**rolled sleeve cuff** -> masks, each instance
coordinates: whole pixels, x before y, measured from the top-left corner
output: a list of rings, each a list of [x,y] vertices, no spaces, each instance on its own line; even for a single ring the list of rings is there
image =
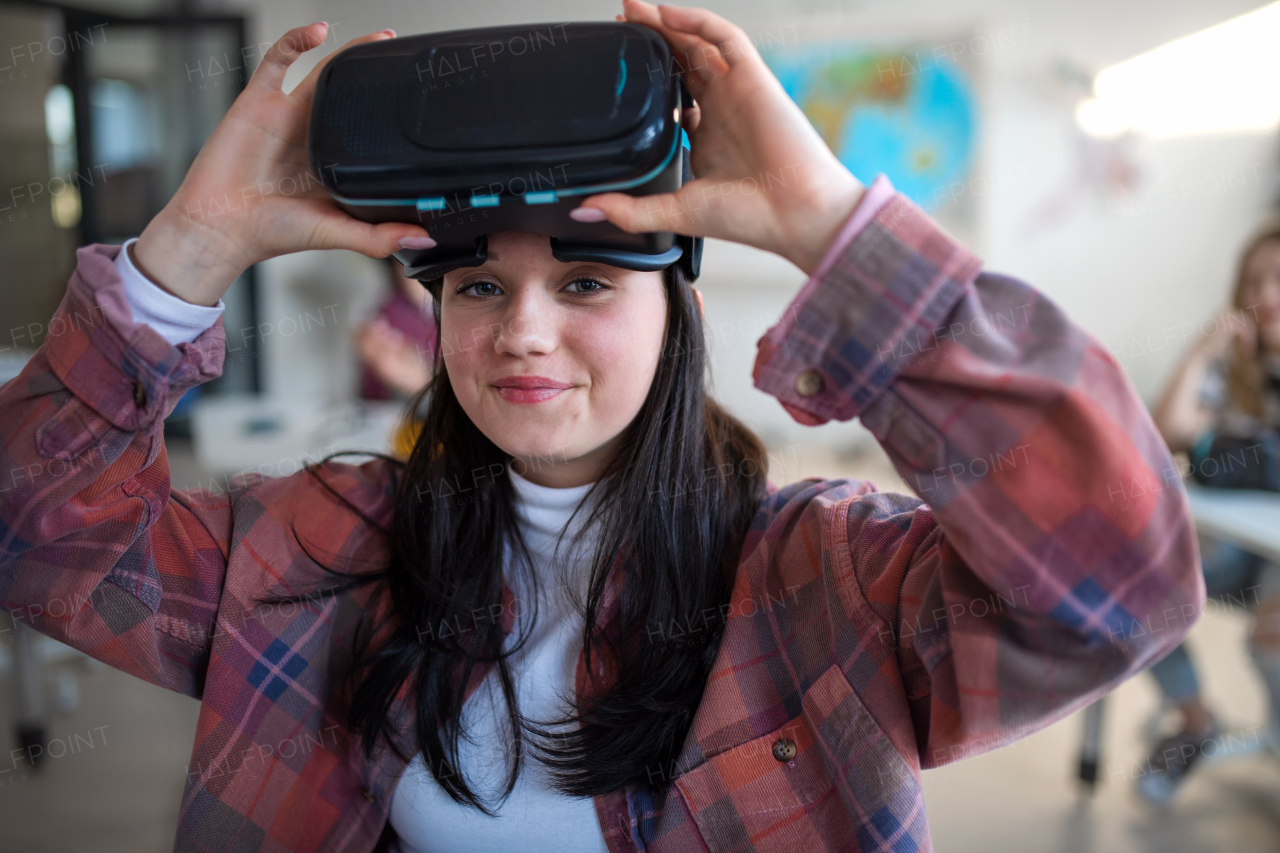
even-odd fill
[[[49,323],[44,347],[54,372],[72,393],[116,428],[140,432],[168,415],[186,390],[221,375],[225,351],[225,336],[220,316],[192,341],[173,344],[152,327],[134,319],[123,279],[115,262],[121,246],[93,244],[77,249],[77,264],[62,300]]]
[[[184,300],[164,290],[140,272],[130,257],[129,248],[138,238],[130,238],[123,245],[115,260],[115,266],[121,276],[134,321],[149,325],[171,344],[193,341],[220,317],[226,304],[220,298],[215,306],[198,305]]]
[[[770,328],[760,340],[752,379],[757,388],[776,397],[798,422],[809,424],[856,418],[893,380],[910,359],[926,347],[983,266],[981,260],[951,237],[906,196],[896,192],[883,174],[868,189],[817,268],[788,307],[781,322]]]

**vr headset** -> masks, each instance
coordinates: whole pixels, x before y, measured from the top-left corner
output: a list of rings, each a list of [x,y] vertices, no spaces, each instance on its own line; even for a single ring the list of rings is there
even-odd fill
[[[510,230],[546,234],[556,260],[597,262],[635,270],[657,270],[679,262],[691,281],[699,275],[703,239],[665,232],[630,234],[607,222],[579,223],[567,215],[588,195],[615,190],[638,196],[673,192],[692,177],[682,113],[691,100],[664,39],[648,27],[620,22],[507,26],[432,33],[356,45],[328,62],[317,82],[309,131],[310,163],[340,208],[367,222],[419,222],[438,244],[431,249],[394,252],[407,274],[437,289],[445,272],[486,262],[488,234]]]

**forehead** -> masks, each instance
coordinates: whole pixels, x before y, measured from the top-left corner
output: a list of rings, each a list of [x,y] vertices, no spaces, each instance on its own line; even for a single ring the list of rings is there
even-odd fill
[[[551,252],[550,238],[545,235],[529,232],[506,231],[489,234],[487,240],[487,262],[506,263],[515,255],[525,260],[538,260],[554,264],[558,263]]]
[[[490,234],[487,239],[486,262],[478,266],[458,268],[445,274],[446,280],[452,281],[478,271],[509,274],[525,271],[535,271],[544,275],[560,275],[573,270],[585,270],[596,269],[616,279],[628,278],[637,280],[650,279],[661,282],[664,275],[662,271],[640,271],[619,267],[596,261],[559,261],[552,254],[550,238],[546,235],[529,232],[507,231]]]

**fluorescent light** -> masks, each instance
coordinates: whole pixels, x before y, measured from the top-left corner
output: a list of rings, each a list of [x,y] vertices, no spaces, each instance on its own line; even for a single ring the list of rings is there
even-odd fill
[[[1087,133],[1108,138],[1131,129],[1156,137],[1214,133],[1273,131],[1280,117],[1280,66],[1276,59],[1276,46],[1280,39],[1280,1],[1255,11],[1166,44],[1101,71],[1094,80],[1094,98],[1081,102],[1076,109],[1077,122]]]

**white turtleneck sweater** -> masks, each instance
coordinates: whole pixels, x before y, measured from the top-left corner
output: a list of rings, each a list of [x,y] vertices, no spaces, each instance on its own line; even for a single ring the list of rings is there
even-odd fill
[[[425,769],[421,753],[410,763],[394,791],[389,819],[399,838],[394,853],[464,853],[499,850],[550,851],[557,853],[603,853],[607,850],[591,798],[568,798],[550,787],[545,767],[526,747],[526,761],[514,789],[492,817],[454,802]],[[574,697],[576,663],[580,651],[583,617],[573,602],[585,599],[593,542],[589,537],[569,554],[571,533],[566,533],[560,554],[553,560],[557,538],[591,486],[553,488],[537,485],[508,468],[517,495],[517,521],[528,545],[539,582],[537,621],[522,651],[508,660],[516,686],[518,708],[526,718],[545,723],[560,717],[568,707],[560,705],[559,696]],[[495,668],[463,707],[463,719],[471,740],[460,738],[459,749],[464,776],[491,809],[505,777],[509,739],[504,703]],[[189,342],[214,323],[225,307],[221,299],[214,307],[194,305],[162,290],[142,275],[123,250],[115,259],[135,321],[148,324],[172,344]],[[506,578],[517,600],[517,621],[533,618],[532,592],[526,585],[524,572],[507,572]],[[519,621],[507,641],[510,648],[525,623]],[[574,519],[574,530],[582,526],[588,507]]]
[[[454,802],[427,771],[420,753],[408,767],[394,791],[389,821],[401,839],[395,853],[463,853],[502,850],[573,852],[607,850],[591,798],[569,798],[550,787],[545,767],[525,746],[525,764],[516,785],[493,818]],[[548,723],[568,709],[559,703],[559,695],[574,697],[576,664],[581,647],[582,614],[574,607],[572,591],[585,598],[590,569],[590,539],[574,553],[568,553],[570,533],[565,535],[561,559],[552,562],[556,539],[591,486],[555,488],[536,485],[508,468],[517,496],[517,518],[531,553],[539,582],[537,620],[526,646],[510,660],[520,712],[531,719]],[[495,667],[463,708],[463,720],[474,741],[459,739],[459,750],[464,776],[491,808],[504,780],[510,743],[506,711]],[[518,603],[517,619],[533,618],[532,597],[521,572],[506,575]],[[573,523],[579,529],[587,512],[586,506]],[[508,649],[515,643],[517,631],[508,636]]]

